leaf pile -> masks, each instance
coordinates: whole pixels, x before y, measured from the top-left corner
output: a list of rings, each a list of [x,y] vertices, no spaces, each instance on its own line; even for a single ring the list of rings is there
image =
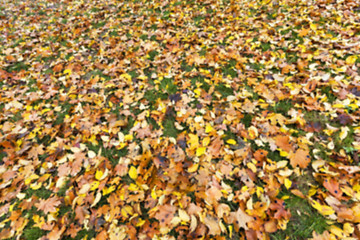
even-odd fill
[[[0,3],[0,166],[0,239],[161,239],[263,239],[292,237],[322,239],[360,239],[360,167],[359,163],[360,137],[359,119],[360,115],[360,7],[358,1],[304,0],[254,1],[250,0],[124,1],[19,1],[11,0]],[[311,227],[298,234],[304,219],[311,219]]]

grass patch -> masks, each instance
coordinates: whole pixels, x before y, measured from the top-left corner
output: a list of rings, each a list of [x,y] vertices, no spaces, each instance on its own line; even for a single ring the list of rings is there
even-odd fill
[[[269,106],[268,109],[268,110],[275,113],[279,113],[285,115],[287,115],[288,111],[292,108],[294,107],[292,101],[290,100],[283,100],[276,102],[273,106]]]
[[[29,198],[34,195],[41,199],[46,199],[50,197],[53,192],[43,187],[39,188],[41,189],[34,190],[30,188],[26,189],[25,194],[26,192],[26,198]]]
[[[95,237],[96,235],[96,233],[94,229],[86,230],[85,229],[80,231],[79,231],[76,236],[75,238],[68,238],[74,240],[91,239]]]
[[[282,231],[278,231],[270,235],[271,239],[276,240],[282,240],[287,239],[294,240],[303,239],[307,239],[312,237],[312,232],[314,231],[321,234],[323,232],[327,229],[326,219],[314,209],[311,206],[306,200],[293,195],[291,195],[289,199],[285,200],[286,206],[291,212],[292,216],[288,222],[286,230]]]
[[[246,126],[244,127],[249,128],[251,126],[253,115],[251,114],[246,113],[242,119],[241,118],[241,122]]]
[[[176,129],[174,124],[175,122],[175,120],[171,118],[170,118],[163,120],[163,127],[164,127],[163,131],[163,135],[165,136],[172,137],[176,138],[179,133],[179,130]]]
[[[234,95],[233,89],[229,87],[228,87],[221,83],[222,84],[219,84],[215,86],[215,90],[219,92],[221,94],[223,98],[225,98],[231,95]]]
[[[322,88],[321,89],[321,93],[326,95],[328,102],[332,103],[337,99],[336,94],[335,96],[332,90],[331,86],[326,86]]]
[[[99,145],[93,145],[89,143],[87,145],[88,149],[93,151],[97,154],[100,150],[101,148],[101,155],[109,160],[112,165],[115,166],[117,165],[120,157],[124,157],[128,153],[128,149],[125,147],[121,149],[111,148],[105,148],[103,145],[101,140],[99,140]]]
[[[30,228],[26,228],[23,233],[21,237],[23,238],[21,239],[32,240],[36,240],[47,234],[47,231],[45,231],[37,227],[34,227]]]

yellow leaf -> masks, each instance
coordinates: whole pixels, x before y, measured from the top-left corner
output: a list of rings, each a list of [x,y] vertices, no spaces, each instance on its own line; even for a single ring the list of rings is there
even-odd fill
[[[101,191],[103,191],[103,196],[104,196],[112,192],[116,189],[116,186],[114,185],[111,186],[107,188],[105,188]]]
[[[310,197],[316,194],[317,193],[317,189],[315,188],[311,188],[308,193],[309,198]]]
[[[156,188],[156,186],[151,192],[151,196],[153,199],[157,199]]]
[[[315,24],[311,23],[310,26],[310,28],[314,31],[318,30],[317,29],[317,24]]]
[[[65,69],[64,71],[64,75],[65,74],[71,75],[72,71],[71,69]]]
[[[125,135],[124,138],[125,141],[132,141],[133,139],[133,135],[129,134],[127,135]]]
[[[353,226],[349,223],[345,223],[343,226],[344,232],[347,234],[352,234],[354,231],[355,230]]]
[[[200,147],[196,149],[196,156],[198,156],[198,157],[204,154],[206,150],[206,148],[204,147]]]
[[[129,175],[131,179],[136,180],[138,176],[137,171],[137,169],[133,166],[131,166],[129,171]]]
[[[125,206],[121,209],[121,213],[124,218],[129,218],[134,212],[132,207],[128,205],[126,206]]]
[[[125,79],[129,84],[131,81],[131,75],[130,75],[126,73],[125,74],[121,74],[120,77],[121,78]]]
[[[35,174],[31,174],[33,175],[29,175],[31,176],[25,180],[25,184],[27,185],[31,182],[33,182],[31,181],[39,178],[39,176]]]
[[[47,112],[52,111],[50,109],[46,108],[42,110],[41,113],[42,114],[46,113]]]
[[[30,185],[30,188],[34,190],[37,190],[41,188],[42,187],[42,183],[34,183]]]
[[[98,188],[98,187],[100,183],[99,181],[95,181],[93,182],[92,182],[90,187],[90,191],[92,191]]]
[[[194,90],[195,96],[196,97],[198,98],[200,96],[201,92],[202,91],[198,88]]]
[[[197,171],[199,164],[193,164],[192,166],[188,168],[188,172],[191,173]]]
[[[355,63],[357,59],[357,56],[356,55],[352,55],[352,56],[347,57],[345,61],[347,65],[351,65]]]
[[[335,212],[330,206],[322,205],[318,202],[314,200],[311,200],[310,203],[316,210],[323,215],[331,215],[335,213]]]
[[[285,157],[286,157],[290,154],[285,151],[280,150],[280,156]]]
[[[232,239],[233,227],[234,226],[230,225],[228,226],[229,230],[229,235],[230,239]]]
[[[344,239],[342,238],[346,237],[344,233],[343,234],[343,230],[338,227],[334,225],[333,224],[330,228],[330,232],[332,233],[341,239]]]
[[[336,71],[341,73],[342,72],[346,72],[346,68],[347,70],[346,66],[342,66],[344,67],[335,68]]]
[[[280,219],[278,222],[278,227],[279,225],[280,229],[285,230],[287,228],[287,224],[289,220],[285,219]]]
[[[234,139],[228,139],[226,142],[229,144],[234,145],[237,143]]]
[[[256,127],[252,126],[248,129],[249,134],[249,138],[253,140],[254,139],[257,137],[258,137],[258,131]]]
[[[210,141],[210,137],[205,137],[203,140],[202,145],[205,147],[209,145]]]
[[[190,150],[192,150],[196,149],[199,145],[199,140],[198,135],[193,134],[189,134],[189,135],[190,140],[189,138],[188,143],[190,146]]]
[[[210,124],[206,124],[205,131],[207,133],[208,133],[214,130],[212,126]]]
[[[116,148],[120,149],[125,148],[123,147],[127,146],[127,143],[120,143],[118,147]]]
[[[97,170],[95,176],[96,179],[99,180],[100,180],[103,175],[103,172],[101,170]]]
[[[42,227],[45,222],[45,221],[44,217],[40,217],[39,215],[35,215],[31,218],[34,220],[35,224],[34,226],[39,227],[39,228]]]
[[[256,167],[253,163],[249,162],[248,161],[247,166],[251,171],[252,169],[252,172],[256,173],[257,171]]]
[[[128,188],[129,191],[138,191],[139,189],[139,187],[135,184],[131,183]]]
[[[136,227],[140,227],[145,224],[146,221],[140,218],[138,220],[138,224],[137,222]]]
[[[292,183],[292,181],[287,178],[284,180],[284,184],[287,189],[289,189],[291,187]]]

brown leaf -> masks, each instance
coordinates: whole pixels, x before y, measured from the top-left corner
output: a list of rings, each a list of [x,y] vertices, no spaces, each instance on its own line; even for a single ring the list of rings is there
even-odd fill
[[[58,210],[55,208],[61,204],[61,201],[56,196],[43,200],[45,199],[41,199],[40,202],[35,204],[35,205],[39,211],[40,210],[44,211],[45,214],[48,214],[50,212],[55,212]]]
[[[211,144],[208,148],[209,153],[214,157],[219,157],[220,155],[220,150],[223,144],[223,142],[220,137],[218,137],[213,140]]]

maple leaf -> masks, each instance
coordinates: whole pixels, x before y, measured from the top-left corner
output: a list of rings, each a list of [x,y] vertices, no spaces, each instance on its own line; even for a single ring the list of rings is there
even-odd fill
[[[292,149],[292,145],[290,143],[290,138],[287,136],[279,135],[275,137],[276,145],[283,150],[287,152],[288,152]]]
[[[56,207],[58,207],[61,203],[61,202],[57,196],[46,199],[40,199],[40,202],[35,204],[38,210],[41,210],[46,214],[50,213],[55,212],[57,211]]]
[[[230,213],[228,218],[229,220],[229,222],[233,223],[237,231],[238,230],[241,228],[245,229],[246,231],[248,228],[247,223],[251,222],[253,219],[254,218],[248,215],[240,208],[235,212],[232,212]]]
[[[47,239],[52,240],[56,240],[60,239],[62,235],[66,228],[67,227],[63,226],[62,227],[60,230],[58,226],[55,226],[51,231],[50,233],[46,235]]]
[[[166,204],[158,207],[158,211],[155,215],[155,217],[159,222],[161,227],[162,226],[169,225],[174,216],[174,215],[176,211],[176,207],[168,204]]]
[[[217,235],[221,234],[221,229],[219,225],[219,220],[215,218],[208,216],[206,216],[204,220],[204,224],[206,225],[209,230],[208,234],[211,235]]]
[[[310,30],[309,28],[302,28],[299,33],[299,37],[303,37],[307,35]]]
[[[290,152],[289,156],[291,166],[294,168],[297,166],[298,166],[301,168],[306,168],[309,164],[311,162],[311,158],[308,150],[303,149],[299,149],[294,152]]]

